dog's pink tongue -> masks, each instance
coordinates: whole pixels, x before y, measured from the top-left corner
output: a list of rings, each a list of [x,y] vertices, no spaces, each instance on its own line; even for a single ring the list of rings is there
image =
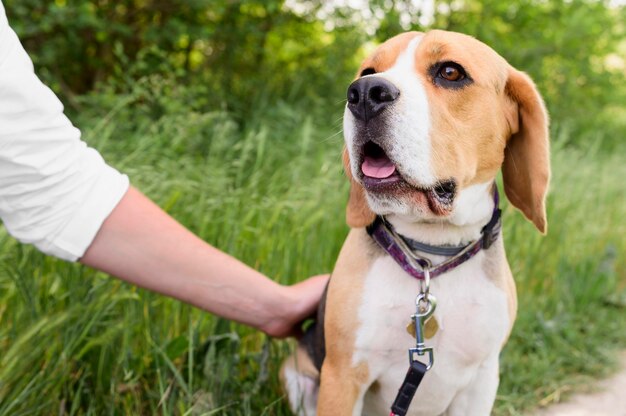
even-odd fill
[[[381,179],[386,178],[390,176],[395,172],[396,168],[389,158],[385,157],[381,158],[374,158],[366,156],[362,164],[361,168],[364,175],[369,177]]]

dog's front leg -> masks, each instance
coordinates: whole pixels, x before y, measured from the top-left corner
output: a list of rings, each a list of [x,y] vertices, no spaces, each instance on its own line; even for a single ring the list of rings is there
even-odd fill
[[[323,416],[350,415],[359,416],[362,414],[363,402],[363,397],[367,389],[368,370],[366,364],[361,364],[355,367],[351,366],[349,362],[334,363],[328,360],[324,362],[321,373],[321,382],[318,403],[318,416]]]
[[[358,312],[363,298],[363,282],[370,269],[373,257],[371,240],[363,227],[351,230],[341,251],[331,278],[328,290],[324,324],[326,355],[320,374],[320,389],[318,399],[318,416],[345,416],[356,415],[361,416],[363,408],[363,398],[371,382],[369,370],[366,362],[353,363],[356,334],[361,325]]]
[[[447,416],[488,416],[491,412],[494,403],[499,382],[499,354],[495,351],[478,369],[476,375],[470,385],[457,394],[445,414]]]

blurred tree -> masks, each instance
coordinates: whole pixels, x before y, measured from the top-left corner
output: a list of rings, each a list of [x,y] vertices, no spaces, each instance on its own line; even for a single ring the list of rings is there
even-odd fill
[[[309,89],[308,95],[320,95],[339,86],[335,79],[347,81],[354,70],[354,55],[345,51],[354,51],[365,38],[354,27],[339,29],[333,34],[326,32],[321,21],[313,17],[323,1],[309,1],[307,12],[299,14],[284,5],[284,0],[173,0],[169,1],[149,0],[4,0],[10,22],[31,55],[41,77],[66,99],[75,94],[83,94],[104,83],[119,90],[129,89],[135,80],[153,74],[193,79],[212,91],[211,100],[218,105],[227,104],[240,110],[250,106],[256,97],[271,90],[277,97],[296,94],[293,89]]]
[[[626,124],[623,103],[626,98],[626,80],[623,54],[618,54],[626,41],[626,7],[610,6],[607,0],[431,0],[435,15],[428,16],[423,3],[412,0],[371,0],[358,9],[345,2],[330,3],[318,0],[4,0],[9,18],[46,82],[66,98],[91,91],[99,85],[118,91],[128,90],[140,78],[156,74],[198,88],[198,104],[232,108],[244,119],[259,100],[284,99],[305,101],[343,98],[343,90],[353,74],[360,56],[360,45],[380,42],[404,30],[438,28],[468,33],[489,44],[518,68],[528,72],[537,82],[555,122],[573,131],[572,138],[583,137],[600,130],[618,136]]]
[[[164,72],[174,70],[173,62],[181,53],[188,52],[188,46],[194,39],[208,36],[205,15],[201,12],[207,2],[195,0],[174,0],[165,2],[157,0],[57,0],[53,2],[44,0],[4,0],[10,21],[44,77],[54,81],[53,85],[67,93],[83,93],[89,91],[99,82],[107,80],[113,75],[125,72],[121,65],[142,58],[141,72]]]

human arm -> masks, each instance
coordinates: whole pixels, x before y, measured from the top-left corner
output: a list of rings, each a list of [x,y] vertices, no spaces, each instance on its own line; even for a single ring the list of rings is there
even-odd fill
[[[280,337],[292,334],[296,325],[314,312],[326,284],[327,276],[317,276],[292,286],[282,286],[241,262],[209,245],[191,233],[138,191],[131,187],[101,227],[94,240],[80,261],[84,264],[109,273],[133,284],[176,298],[205,310],[259,329],[271,335]]]

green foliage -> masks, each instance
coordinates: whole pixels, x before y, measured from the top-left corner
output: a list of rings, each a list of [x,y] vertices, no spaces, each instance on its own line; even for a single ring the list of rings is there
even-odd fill
[[[624,165],[621,140],[626,130],[624,62],[626,9],[608,7],[604,2],[587,0],[514,1],[437,0],[434,21],[410,0],[371,0],[369,12],[345,7],[328,11],[322,1],[302,1],[303,8],[288,8],[282,0],[157,1],[153,0],[3,0],[10,20],[35,62],[40,76],[62,96],[86,140],[103,153],[108,161],[131,176],[133,183],[202,238],[285,284],[331,269],[347,231],[343,221],[347,184],[340,168],[341,120],[344,92],[365,49],[405,29],[435,27],[467,32],[490,44],[518,68],[531,73],[545,97],[553,120],[554,181],[548,203],[550,234],[541,238],[510,205],[505,207],[505,238],[510,262],[518,283],[520,310],[516,326],[502,359],[502,382],[496,407],[496,415],[518,415],[567,386],[584,381],[580,374],[600,375],[606,371],[613,348],[626,346],[626,262],[619,254],[626,252]],[[285,342],[268,341],[263,335],[77,265],[51,259],[17,243],[0,230],[0,414],[144,414],[287,415],[277,381],[278,366],[291,346]]]
[[[46,257],[30,247],[21,246],[2,232],[0,239],[0,414],[141,414],[288,415],[277,377],[280,363],[293,345],[283,341],[268,341],[264,335],[155,294],[141,290],[84,267]],[[343,218],[348,186],[341,169],[341,103],[313,108],[282,102],[257,104],[244,127],[226,110],[200,112],[196,89],[153,77],[137,83],[129,94],[89,96],[78,101],[83,109],[75,120],[90,144],[102,151],[106,159],[131,176],[133,183],[199,236],[285,284],[331,269],[347,231]],[[626,265],[618,253],[625,252],[624,164],[618,155],[608,155],[595,148],[584,152],[563,146],[568,137],[557,137],[554,144],[554,179],[548,204],[550,233],[544,238],[510,206],[504,206],[504,231],[509,259],[518,283],[520,306],[518,321],[502,360],[502,373],[496,415],[517,415],[564,387],[584,381],[578,374],[602,375],[609,366],[612,348],[625,345]]]
[[[2,231],[0,246],[0,414],[50,414],[62,409],[69,414],[183,414],[193,406],[199,412],[225,408],[212,414],[261,414],[267,406],[285,413],[278,390],[277,369],[288,347],[285,343],[269,344],[263,335],[154,294],[137,289],[83,267],[47,258],[29,247],[20,246]],[[245,129],[239,129],[232,117],[224,111],[195,112],[184,106],[190,94],[178,85],[153,80],[136,85],[132,94],[79,103],[85,108],[77,122],[88,141],[101,150],[106,158],[133,178],[133,183],[203,238],[285,284],[331,269],[347,229],[343,220],[347,184],[344,180],[339,155],[342,144],[339,122],[314,122],[313,115],[280,102],[256,112]],[[293,170],[282,168],[298,161]]]
[[[40,76],[58,92],[69,99],[74,95],[88,92],[97,87],[126,91],[141,77],[156,75],[170,77],[180,82],[206,86],[211,108],[218,109],[225,104],[239,113],[248,113],[250,102],[269,93],[277,97],[285,97],[290,94],[324,96],[338,93],[336,79],[348,80],[354,70],[354,56],[345,54],[344,50],[356,50],[363,39],[350,27],[333,34],[324,31],[322,22],[299,15],[284,6],[284,0],[230,1],[177,0],[165,2],[154,0],[61,0],[54,2],[39,0],[4,0],[10,21],[38,68]]]
[[[612,149],[626,132],[626,61],[626,7],[609,7],[608,0],[521,0],[510,2],[495,0],[436,0],[432,16],[420,3],[409,0],[371,0],[366,9],[354,9],[347,6],[332,8],[320,0],[291,1],[279,0],[177,0],[165,2],[154,0],[4,0],[10,20],[36,64],[41,77],[75,107],[74,95],[101,89],[128,92],[141,77],[157,75],[202,88],[205,93],[204,110],[232,109],[239,120],[245,120],[253,110],[252,105],[265,97],[294,101],[325,99],[340,100],[362,54],[359,48],[368,41],[380,42],[404,30],[438,28],[468,33],[488,43],[518,68],[529,73],[536,81],[547,102],[553,122],[568,130],[569,140],[583,146],[594,135]]]

